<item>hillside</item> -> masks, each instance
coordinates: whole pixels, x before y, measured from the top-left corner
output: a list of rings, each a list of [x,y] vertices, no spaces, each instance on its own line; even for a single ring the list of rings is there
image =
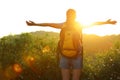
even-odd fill
[[[85,34],[84,33],[83,38],[84,52],[89,53],[93,53],[102,52],[107,50],[113,47],[115,43],[115,42],[120,40],[120,35],[114,35],[101,37],[96,35],[89,35]],[[32,32],[31,34],[37,37],[44,38],[48,39],[53,38],[58,41],[56,42],[58,42],[59,38],[59,33],[52,32],[38,31],[36,32]]]
[[[58,59],[55,54],[56,54],[56,49],[59,38],[59,34],[57,33],[52,32],[36,31],[38,32],[25,33],[18,35],[11,35],[0,38],[0,76],[2,80],[61,80],[60,69],[58,66]],[[120,77],[120,40],[120,35],[116,35],[106,36],[102,37],[94,35],[88,35],[84,34],[83,37],[84,52],[83,61],[84,66],[83,69],[84,74],[82,76],[82,80],[118,80],[118,77]]]

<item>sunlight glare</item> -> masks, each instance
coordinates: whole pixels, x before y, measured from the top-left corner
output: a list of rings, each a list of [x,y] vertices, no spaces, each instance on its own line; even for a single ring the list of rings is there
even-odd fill
[[[42,50],[43,53],[47,53],[50,52],[50,47],[49,46],[45,46]]]
[[[22,69],[20,65],[18,64],[14,64],[13,67],[14,71],[18,73],[21,73],[22,71]]]
[[[91,28],[89,28],[83,29],[83,33],[88,34],[94,34],[100,36],[110,35],[114,34],[118,34],[118,33],[116,29],[118,28],[108,25],[104,25],[100,26],[95,26]]]

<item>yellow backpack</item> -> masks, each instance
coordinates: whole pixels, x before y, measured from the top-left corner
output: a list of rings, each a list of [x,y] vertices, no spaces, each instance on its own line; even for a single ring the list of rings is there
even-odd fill
[[[64,56],[68,58],[75,58],[81,50],[82,44],[81,30],[79,31],[76,27],[76,25],[72,25],[72,27],[67,26],[67,24],[64,24],[61,30],[60,35],[59,47],[60,45],[59,49],[60,47],[60,53]]]

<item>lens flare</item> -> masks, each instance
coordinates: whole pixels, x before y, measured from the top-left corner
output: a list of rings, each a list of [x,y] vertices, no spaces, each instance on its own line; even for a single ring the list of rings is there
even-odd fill
[[[42,50],[43,54],[44,53],[50,52],[50,47],[49,46],[45,46]]]
[[[13,66],[13,70],[17,73],[21,73],[22,71],[22,69],[20,65],[18,64],[14,64]]]

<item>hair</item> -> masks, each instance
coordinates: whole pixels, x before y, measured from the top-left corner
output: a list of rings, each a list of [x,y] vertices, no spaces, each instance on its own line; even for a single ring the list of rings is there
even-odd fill
[[[76,19],[76,11],[73,9],[68,9],[66,13],[66,20],[68,21],[72,21]]]
[[[76,14],[76,11],[73,9],[68,9],[67,11],[67,15],[72,14]]]

